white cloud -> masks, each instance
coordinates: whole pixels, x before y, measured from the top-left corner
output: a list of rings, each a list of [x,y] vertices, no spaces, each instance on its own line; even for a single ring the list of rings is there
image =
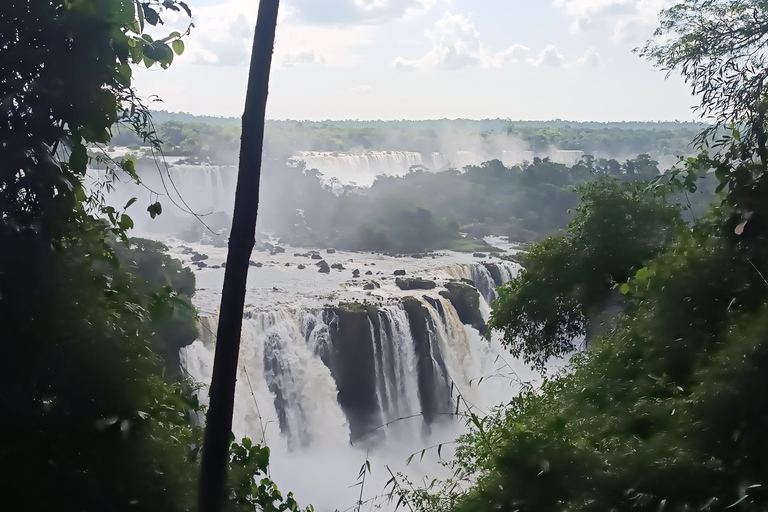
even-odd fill
[[[258,3],[253,0],[223,0],[224,3],[193,8],[193,20],[195,25],[189,36],[185,37],[186,51],[174,65],[208,65],[226,67],[244,66],[248,64],[253,40],[253,32],[257,16]],[[329,26],[298,24],[297,8],[289,5],[281,6],[278,22],[274,61],[284,66],[317,63],[339,66],[347,66],[356,64],[356,55],[372,41],[372,31],[376,28],[369,25]],[[162,31],[166,34],[171,30],[185,31],[189,21],[187,16],[168,11]],[[313,60],[306,53],[308,48],[312,48]]]
[[[325,59],[322,54],[317,54],[311,50],[297,51],[299,52],[285,54],[282,59],[282,65],[286,67],[292,67],[297,65],[322,64],[326,63]]]
[[[586,50],[584,54],[576,60],[575,65],[577,67],[588,67],[595,68],[602,67],[603,63],[602,58],[593,46]]]
[[[490,51],[480,40],[480,35],[473,24],[464,14],[454,14],[446,13],[441,19],[437,21],[432,29],[426,31],[426,37],[433,47],[421,58],[410,60],[403,57],[397,57],[392,65],[397,69],[408,70],[420,68],[430,68],[457,69],[468,66],[491,67],[500,67],[503,63],[524,61],[530,53],[529,48],[519,44],[515,44],[504,50],[497,52]]]
[[[309,23],[326,24],[353,24],[357,23],[376,24],[385,23],[393,20],[422,14],[428,11],[436,4],[438,0],[290,0],[287,4],[294,12],[296,17]]]
[[[606,29],[611,31],[611,39],[617,42],[638,42],[650,37],[654,28],[658,23],[658,13],[663,9],[675,4],[675,0],[554,0],[553,5],[564,12],[571,20],[571,32],[577,32],[594,29]]]
[[[359,86],[350,88],[349,92],[354,95],[359,95],[368,94],[372,92],[373,88],[369,85],[364,84]]]
[[[529,59],[530,63],[535,66],[539,66],[562,67],[565,63],[565,58],[557,49],[555,45],[547,45],[538,55],[535,59]]]
[[[250,46],[253,36],[253,27],[242,13],[233,18],[217,18],[209,19],[204,22],[205,30],[195,31],[198,29],[193,29],[193,43],[190,47],[192,56],[192,63],[225,66],[235,66],[247,62],[250,54]]]

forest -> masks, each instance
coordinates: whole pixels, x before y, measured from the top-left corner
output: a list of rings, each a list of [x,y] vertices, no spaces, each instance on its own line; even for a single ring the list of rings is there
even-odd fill
[[[565,123],[461,122],[461,129],[482,136],[516,137],[536,148],[548,146],[608,153],[569,167],[538,157],[524,165],[507,168],[498,161],[433,174],[418,168],[403,177],[382,177],[369,189],[330,190],[314,170],[285,163],[286,149],[346,150],[366,146],[434,152],[443,122],[404,122],[400,130],[383,123],[267,123],[263,185],[276,193],[263,199],[269,228],[291,243],[403,254],[448,249],[493,251],[481,238],[491,233],[530,243],[520,258],[521,273],[500,288],[488,323],[510,353],[547,375],[541,387],[528,386],[492,411],[481,411],[461,397],[454,397],[455,413],[469,428],[456,442],[455,457],[442,461],[451,476],[419,483],[391,471],[387,505],[417,511],[755,511],[768,508],[768,309],[768,56],[768,7],[759,0],[685,0],[661,11],[658,33],[636,52],[658,68],[680,74],[700,100],[699,110],[708,124],[664,123],[657,127]],[[110,157],[110,146],[134,145],[210,163],[233,164],[240,143],[237,122],[162,119],[136,96],[132,72],[138,66],[166,70],[185,53],[184,39],[193,28],[191,8],[181,0],[6,0],[0,12],[0,321],[5,368],[0,376],[2,498],[6,510],[108,511],[195,511],[207,408],[199,403],[199,386],[183,370],[177,351],[199,338],[195,275],[167,253],[165,244],[131,236],[136,217],[168,218],[172,206],[155,197],[146,209],[133,198],[122,204],[108,204],[109,193],[124,180],[141,181],[135,159]],[[223,511],[313,511],[270,479],[270,448],[258,439],[229,439]],[[188,31],[157,35],[169,13],[190,18]],[[87,186],[87,170],[98,161],[106,176],[95,188]],[[680,156],[670,169],[659,169],[658,156]],[[564,362],[562,370],[545,373],[554,359]]]
[[[445,120],[441,121],[340,122],[266,121],[265,150],[279,158],[287,158],[300,151],[326,151],[337,152],[375,149],[418,152],[426,155],[444,150],[452,145],[481,148],[491,146],[523,146],[544,158],[553,147],[564,150],[580,150],[606,159],[626,159],[641,154],[649,154],[654,157],[690,155],[692,141],[703,125],[692,123],[585,123],[560,121],[534,122],[499,120],[478,121],[464,120]],[[240,131],[237,119],[201,117],[163,112],[152,112],[153,126],[167,156],[188,156],[192,162],[205,162],[215,165],[234,165],[237,159]],[[147,144],[133,131],[119,128],[111,140],[111,144],[139,149]]]

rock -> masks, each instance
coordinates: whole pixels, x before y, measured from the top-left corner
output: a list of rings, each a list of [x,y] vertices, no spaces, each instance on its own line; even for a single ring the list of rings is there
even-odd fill
[[[371,290],[375,289],[380,288],[380,284],[374,281],[368,281],[364,284],[363,289],[366,290]]]
[[[226,262],[224,262],[221,264],[221,268],[226,268]]]
[[[191,254],[194,252],[191,248],[184,246],[182,246],[182,254],[187,255],[187,254]]]
[[[373,272],[369,270],[369,271],[366,272],[365,275],[373,275]]]
[[[335,254],[336,252],[336,250],[332,248],[329,248],[326,250],[327,254]]]
[[[197,268],[203,268],[207,267],[207,265],[206,263],[202,261],[199,261],[197,262],[194,263],[199,267]]]
[[[396,281],[397,286],[402,290],[428,290],[436,288],[436,284],[434,281],[417,278],[397,278]]]
[[[412,258],[421,259],[424,257],[420,254],[416,253],[411,255]]]
[[[300,264],[296,267],[301,270],[306,269],[306,266],[302,264]]]
[[[276,254],[285,253],[285,248],[278,246],[273,246],[272,251],[273,252]]]
[[[285,267],[289,267],[292,265],[289,263],[285,263],[284,267],[285,265]]]
[[[360,273],[360,270],[358,269],[354,269],[352,273],[353,273],[353,277],[359,277]]]
[[[489,272],[496,286],[501,286],[505,283],[498,265],[493,263],[484,263],[484,265]]]
[[[319,267],[319,272],[322,273],[330,273],[330,268],[328,264],[328,263],[323,260],[322,260],[315,264]]]
[[[404,270],[395,270],[394,273],[395,276],[402,276],[406,275],[406,271]]]
[[[318,253],[311,253],[311,259],[316,260],[322,260],[322,256]]]
[[[219,269],[222,267],[219,265],[212,265],[209,267],[207,268],[215,269]]]
[[[339,263],[336,263],[331,265],[331,268],[339,270],[344,270],[344,269],[343,265]]]
[[[475,252],[477,253],[473,253],[473,257],[480,258],[484,258],[487,256],[483,253]]]
[[[249,261],[249,266],[256,266],[256,262],[255,262],[252,260]]]
[[[456,310],[462,322],[475,328],[483,335],[487,332],[487,326],[480,311],[480,294],[474,287],[459,281],[453,281],[445,284],[446,291],[441,291],[439,294],[450,301]]]
[[[191,260],[193,262],[197,262],[205,260],[209,258],[209,256],[204,254],[197,253],[193,253]]]
[[[263,264],[261,262],[257,262],[255,265],[255,267],[259,268],[263,267]]]
[[[306,253],[302,254],[303,253],[294,253],[294,257],[306,257],[307,255]]]

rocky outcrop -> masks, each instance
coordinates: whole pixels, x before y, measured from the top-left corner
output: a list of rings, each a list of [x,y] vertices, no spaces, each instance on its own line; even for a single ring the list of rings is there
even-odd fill
[[[331,346],[328,352],[324,355],[323,360],[330,370],[338,388],[338,402],[344,410],[350,425],[350,436],[352,440],[359,439],[381,423],[376,394],[376,379],[374,345],[376,340],[372,339],[371,321],[375,324],[373,332],[378,332],[379,318],[377,307],[356,303],[345,303],[333,309],[336,319],[330,326]]]
[[[451,281],[445,285],[446,291],[441,291],[440,295],[449,300],[456,310],[462,322],[475,328],[483,335],[487,332],[487,325],[483,318],[479,308],[480,304],[480,294],[475,288],[463,282],[457,281]]]
[[[431,334],[435,329],[428,312],[422,302],[413,297],[405,297],[402,302],[409,319],[409,324],[414,341],[417,360],[418,382],[419,394],[423,417],[427,425],[433,422],[442,414],[451,409],[450,384],[447,377],[448,372],[439,349],[434,343]]]
[[[430,290],[436,288],[437,284],[433,281],[420,278],[396,278],[396,285],[402,290],[408,291],[409,290]]]
[[[502,286],[504,283],[504,279],[498,266],[498,265],[491,263],[484,263],[485,268],[488,270],[496,286]]]
[[[322,260],[315,264],[318,268],[318,272],[323,273],[330,273],[330,267],[326,261]]]

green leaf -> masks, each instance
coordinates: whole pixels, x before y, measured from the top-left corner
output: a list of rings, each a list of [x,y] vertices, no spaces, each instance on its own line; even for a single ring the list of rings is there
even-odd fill
[[[160,203],[158,202],[156,202],[152,204],[147,208],[147,210],[153,220],[155,218],[162,213],[162,207]]]
[[[648,269],[644,267],[638,270],[634,278],[638,281],[646,281],[648,278],[649,274]]]
[[[631,289],[630,285],[627,283],[623,283],[620,288],[621,293],[625,295],[629,293],[630,293]]]
[[[182,55],[185,49],[185,45],[183,41],[180,39],[176,39],[178,40],[174,40],[171,44],[173,50],[178,56]]]
[[[717,169],[716,169],[715,173],[716,177],[721,184],[726,183],[729,179],[729,172],[727,168],[721,167]]]
[[[134,197],[127,202],[124,208],[124,210],[126,210],[133,204],[138,200],[136,199],[138,198]]]
[[[134,179],[137,179],[137,176],[135,168],[135,160],[131,158],[126,158],[120,162],[121,169]]]
[[[185,11],[190,18],[192,15],[191,11],[187,4],[183,1],[180,1],[179,4]]]
[[[162,23],[158,14],[158,13],[147,4],[142,4],[143,12],[146,22],[155,27],[158,23]]]
[[[139,22],[139,32],[143,32],[144,30],[144,16],[143,9],[139,2],[139,0],[136,0],[135,5],[136,3],[136,9]]]
[[[124,86],[129,87],[131,83],[132,73],[131,67],[127,64],[119,63],[116,69],[117,73],[116,77],[119,84]]]
[[[85,173],[87,166],[89,158],[87,154],[87,151],[84,145],[80,143],[76,143],[73,147],[69,162],[71,169],[75,172],[81,174]]]
[[[130,216],[123,214],[120,218],[118,226],[124,231],[131,229],[134,227],[134,223]]]

